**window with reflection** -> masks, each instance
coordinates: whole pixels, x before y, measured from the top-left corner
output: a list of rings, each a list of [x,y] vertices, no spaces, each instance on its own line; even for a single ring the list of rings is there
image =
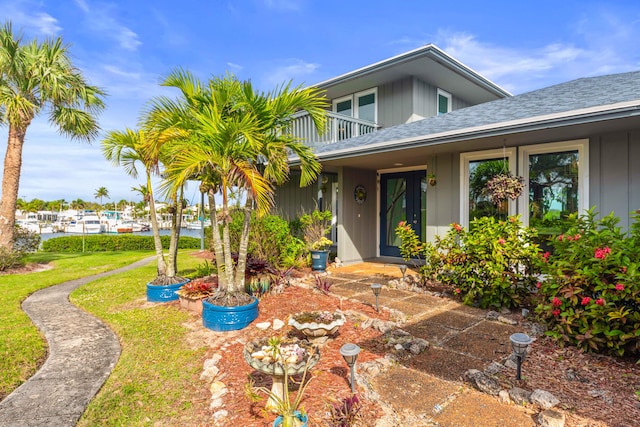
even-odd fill
[[[469,161],[468,168],[469,174],[468,178],[469,182],[469,192],[468,196],[469,210],[469,214],[468,218],[469,222],[476,218],[490,216],[499,219],[506,219],[509,213],[509,202],[505,201],[496,206],[485,192],[485,188],[488,181],[496,175],[503,173],[509,170],[508,160],[503,158],[496,159],[485,159],[473,161]]]

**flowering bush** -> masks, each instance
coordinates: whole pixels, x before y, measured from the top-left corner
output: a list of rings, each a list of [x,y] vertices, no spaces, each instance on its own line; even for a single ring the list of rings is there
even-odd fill
[[[552,239],[553,254],[547,257],[545,268],[546,277],[539,286],[539,304],[536,311],[540,319],[547,323],[550,330],[546,333],[561,342],[574,344],[585,350],[619,354],[640,353],[640,227],[637,221],[631,226],[629,235],[624,234],[617,225],[620,220],[611,214],[597,221],[595,212],[591,210],[583,215],[570,215],[567,221],[565,232]]]
[[[465,304],[485,307],[511,307],[525,304],[537,280],[536,275],[540,264],[539,247],[534,243],[535,231],[522,226],[518,217],[511,217],[506,221],[498,221],[491,216],[473,219],[469,232],[458,224],[452,224],[450,231],[443,237],[436,236],[434,243],[421,243],[410,225],[402,221],[395,230],[402,241],[400,251],[405,260],[409,260],[413,257],[424,257],[425,263],[420,268],[420,274],[424,280],[437,280],[451,286],[454,295],[462,299]]]

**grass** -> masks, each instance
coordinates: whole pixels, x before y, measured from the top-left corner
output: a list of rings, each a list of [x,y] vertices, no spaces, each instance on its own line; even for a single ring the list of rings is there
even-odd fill
[[[152,263],[147,266],[92,282],[74,291],[70,298],[73,303],[102,319],[115,331],[121,342],[122,352],[116,368],[97,396],[93,399],[78,425],[85,426],[147,425],[168,420],[187,419],[198,404],[209,405],[207,401],[193,395],[201,384],[197,384],[206,348],[191,349],[185,339],[188,330],[182,325],[191,317],[188,313],[168,304],[152,304],[146,302],[144,285],[156,275],[156,264]],[[0,397],[4,397],[32,375],[46,357],[46,342],[20,307],[21,302],[30,294],[39,289],[70,280],[118,268],[152,255],[148,252],[129,252],[123,253],[79,254],[35,254],[30,257],[30,262],[50,262],[55,267],[51,270],[35,273],[0,276],[0,301],[4,302],[0,317]],[[180,275],[195,271],[199,260],[182,251],[179,259]]]

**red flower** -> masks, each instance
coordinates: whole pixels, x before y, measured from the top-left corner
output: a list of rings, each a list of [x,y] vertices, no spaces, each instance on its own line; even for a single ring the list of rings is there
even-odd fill
[[[602,298],[600,298],[595,301],[596,304],[601,306],[605,305],[605,300]]]
[[[552,314],[555,316],[559,316],[561,311],[558,309],[556,309],[552,311]]]
[[[581,237],[581,235],[580,234],[576,234],[574,237],[574,241],[575,239],[576,241],[580,239]]]
[[[556,307],[562,305],[562,301],[559,298],[555,297],[554,297],[552,301],[552,305]]]
[[[624,265],[621,269],[622,272],[625,273],[627,272],[627,267],[625,266]]]
[[[604,259],[607,255],[611,253],[611,252],[610,248],[606,247],[602,248],[599,248],[595,249],[594,256],[595,258],[600,259]]]
[[[615,285],[615,289],[619,291],[623,291],[625,289],[624,284],[620,283],[619,283]]]
[[[498,238],[498,243],[502,245],[504,245],[506,242],[504,238],[500,238],[499,240]]]
[[[565,236],[561,234],[561,235],[558,236],[557,240],[562,241],[563,241],[564,237]]]
[[[541,282],[537,282],[536,285],[536,286],[539,290],[541,286]]]
[[[591,298],[589,297],[584,297],[583,299],[582,297],[581,305],[585,306],[588,305],[591,300]]]
[[[460,224],[454,223],[453,222],[452,226],[456,231],[460,231],[462,230],[462,226]]]
[[[454,291],[455,294],[460,294],[461,291],[460,288],[456,288]]]
[[[548,252],[543,253],[542,257],[544,262],[548,262],[549,256],[550,256],[550,252],[546,251]]]

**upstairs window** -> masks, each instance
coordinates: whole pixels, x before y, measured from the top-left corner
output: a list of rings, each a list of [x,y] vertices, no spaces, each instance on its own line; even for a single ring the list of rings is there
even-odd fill
[[[368,121],[373,123],[377,123],[377,88],[373,88],[365,91],[360,92],[344,97],[333,100],[333,111],[343,115]]]
[[[438,88],[437,93],[437,113],[438,115],[447,113],[451,111],[452,99],[452,95]]]

